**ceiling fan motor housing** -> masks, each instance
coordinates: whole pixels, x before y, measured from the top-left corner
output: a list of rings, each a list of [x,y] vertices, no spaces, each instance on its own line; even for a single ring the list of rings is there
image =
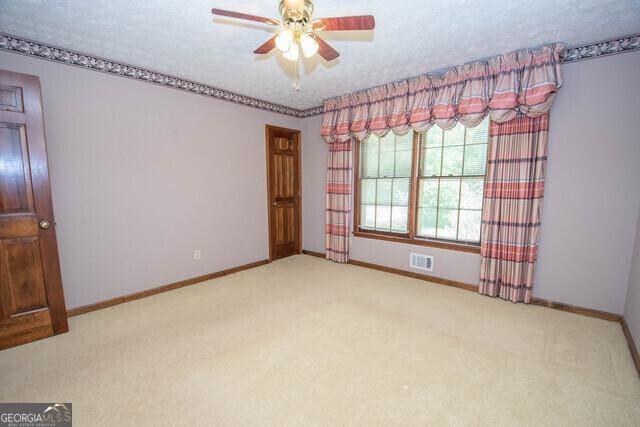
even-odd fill
[[[279,9],[285,25],[294,24],[299,24],[305,26],[310,23],[314,8],[312,0],[281,0],[280,3]]]

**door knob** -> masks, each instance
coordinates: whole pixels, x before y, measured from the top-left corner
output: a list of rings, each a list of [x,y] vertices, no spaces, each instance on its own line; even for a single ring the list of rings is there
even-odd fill
[[[277,202],[273,202],[272,204],[273,206],[277,206]]]
[[[49,221],[45,220],[43,220],[39,222],[39,227],[44,230],[49,229],[51,225]]]

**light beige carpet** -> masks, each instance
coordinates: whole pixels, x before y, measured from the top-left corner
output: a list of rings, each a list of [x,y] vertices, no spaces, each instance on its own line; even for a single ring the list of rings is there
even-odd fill
[[[71,333],[0,352],[0,401],[72,402],[76,426],[121,425],[233,425],[237,426],[328,425],[607,425],[640,425],[640,383],[619,324],[539,307],[512,304],[469,292],[348,265],[339,265],[307,256],[296,256],[248,271],[71,319]]]

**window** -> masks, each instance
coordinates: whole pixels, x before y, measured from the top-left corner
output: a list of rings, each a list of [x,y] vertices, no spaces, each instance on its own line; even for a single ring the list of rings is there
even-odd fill
[[[356,219],[357,235],[372,237],[381,236],[391,240],[396,237],[409,242],[445,247],[449,244],[477,247],[479,243],[484,183],[488,145],[488,132],[489,118],[473,129],[457,124],[453,129],[445,131],[435,125],[426,133],[397,136],[391,133],[382,138],[372,136],[358,145],[358,178]]]
[[[365,141],[361,143],[360,190],[361,197],[360,222],[361,228],[370,230],[408,234],[408,225],[410,190],[412,166],[413,140],[412,135],[398,136],[390,133],[382,138],[372,135]]]

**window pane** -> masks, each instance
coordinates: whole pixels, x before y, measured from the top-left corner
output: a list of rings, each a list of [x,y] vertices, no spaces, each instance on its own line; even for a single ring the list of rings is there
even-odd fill
[[[444,209],[440,208],[438,212],[437,227],[437,238],[452,240],[456,240],[457,227],[458,213],[458,209]]]
[[[408,230],[407,226],[408,220],[408,206],[392,206],[392,231],[397,232],[401,232],[406,233]]]
[[[391,223],[391,206],[385,206],[377,205],[376,208],[376,224],[375,229],[382,231],[390,231]]]
[[[362,179],[361,182],[361,191],[360,195],[362,204],[367,204],[374,205],[376,198],[376,179]]]
[[[489,119],[487,116],[480,124],[475,127],[471,128],[467,128],[466,144],[471,144],[488,143],[489,137],[488,131],[489,129]]]
[[[442,209],[443,208],[456,209],[459,207],[460,185],[460,179],[440,179],[439,200],[438,208]]]
[[[411,151],[413,146],[413,133],[414,132],[410,131],[404,135],[395,135],[396,141],[396,151]]]
[[[436,228],[437,210],[434,208],[419,208],[418,211],[418,216],[417,235],[423,237],[436,237]]]
[[[487,144],[479,144],[477,145],[469,145],[465,147],[464,160],[464,175],[468,176],[471,175],[485,175],[485,171],[487,160]]]
[[[482,209],[483,199],[483,193],[484,179],[462,179],[460,207],[463,209]]]
[[[378,177],[378,152],[379,146],[377,137],[371,135],[366,141],[362,143],[361,158],[363,163],[361,169],[363,177]]]
[[[439,179],[422,179],[420,182],[419,203],[419,207],[437,207],[438,191]]]
[[[433,125],[426,133],[426,147],[441,147],[443,138],[443,131],[438,125]]]
[[[410,147],[408,150],[401,150],[396,152],[395,161],[395,177],[411,177],[412,157],[412,151]]]
[[[460,210],[460,220],[458,240],[469,242],[479,242],[480,238],[481,218],[481,210]]]
[[[393,180],[392,203],[395,206],[408,206],[409,202],[409,194],[410,182],[409,178],[402,178]]]
[[[394,170],[395,154],[393,151],[389,152],[385,152],[381,151],[379,161],[379,177],[390,177],[394,176]]]
[[[375,228],[375,206],[371,205],[363,205],[360,210],[361,216],[360,223],[361,227],[371,229]]]
[[[464,146],[456,146],[454,147],[446,147],[443,149],[442,170],[442,176],[458,176],[462,175],[462,169]]]
[[[383,152],[391,152],[395,151],[395,135],[394,133],[390,131],[385,136],[381,137],[379,137],[380,143],[380,151]]]
[[[444,146],[448,146],[463,145],[465,136],[465,127],[460,124],[456,124],[456,126],[452,129],[444,132]]]
[[[392,179],[378,179],[377,182],[377,205],[391,205],[392,183]]]
[[[423,157],[422,176],[439,176],[441,172],[442,152],[442,148],[424,149]]]

